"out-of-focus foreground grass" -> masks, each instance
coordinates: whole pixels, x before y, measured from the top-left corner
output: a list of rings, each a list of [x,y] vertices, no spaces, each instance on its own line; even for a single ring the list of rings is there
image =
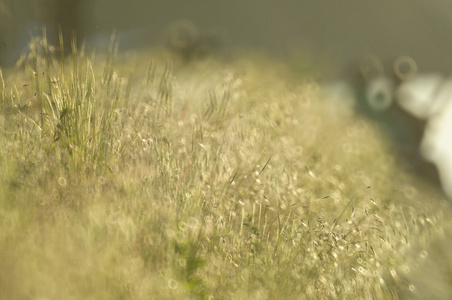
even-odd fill
[[[278,62],[244,57],[226,62],[211,58],[181,63],[177,57],[163,53],[150,53],[116,60],[114,46],[104,58],[75,52],[67,58],[57,59],[43,40],[36,39],[19,68],[3,72],[0,82],[0,289],[3,299],[385,299],[451,296],[451,262],[446,239],[452,214],[448,204],[439,191],[398,167],[389,144],[373,123],[322,97],[318,85],[307,77],[297,77]]]

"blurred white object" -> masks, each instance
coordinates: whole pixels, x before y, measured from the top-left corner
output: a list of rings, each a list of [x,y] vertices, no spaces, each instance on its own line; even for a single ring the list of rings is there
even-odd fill
[[[420,148],[422,154],[425,159],[435,164],[438,170],[443,189],[447,196],[452,197],[452,79],[445,79],[438,75],[418,75],[402,83],[396,93],[396,98],[399,105],[408,112],[421,119],[427,119],[427,123],[421,143]]]
[[[450,96],[450,92],[452,92],[450,82],[446,82],[442,76],[435,74],[429,74],[427,75],[418,75],[407,81],[402,84],[397,91],[396,98],[399,105],[408,112],[418,118],[425,119],[438,112],[444,104],[443,102],[447,102]]]
[[[421,120],[425,120],[426,124],[420,144],[420,153],[424,159],[434,164],[438,171],[442,187],[446,195],[452,199],[452,78],[446,78],[437,74],[415,74],[407,72],[398,77],[407,78],[396,88],[393,80],[381,75],[367,81],[365,89],[365,100],[371,109],[376,112],[382,112],[389,109],[395,100],[399,106],[409,114]],[[323,86],[322,90],[326,97],[333,103],[340,103],[347,111],[351,111],[356,104],[356,94],[352,86],[343,82],[334,82]],[[340,105],[333,105],[335,111]],[[409,64],[410,68],[416,69]],[[348,101],[353,98],[355,101]]]
[[[370,81],[368,84],[365,97],[368,103],[372,110],[379,112],[379,111],[383,111],[387,109],[392,105],[394,92],[394,85],[393,81],[386,77],[381,76]]]

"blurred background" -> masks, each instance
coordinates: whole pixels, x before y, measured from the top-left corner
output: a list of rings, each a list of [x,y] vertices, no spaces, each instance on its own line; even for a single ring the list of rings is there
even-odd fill
[[[421,70],[430,71],[449,72],[452,67],[451,55],[452,51],[452,2],[447,0],[426,1],[422,0],[391,0],[369,1],[356,0],[340,1],[318,0],[314,1],[306,0],[293,1],[233,0],[224,1],[200,0],[183,1],[179,0],[163,1],[141,0],[0,0],[0,66],[12,65],[26,46],[31,34],[38,34],[45,25],[51,40],[57,45],[57,26],[61,26],[63,32],[66,37],[76,30],[79,41],[86,40],[88,45],[98,48],[106,47],[113,29],[117,30],[121,49],[129,49],[159,45],[165,41],[168,30],[177,20],[189,20],[197,29],[198,38],[208,39],[205,44],[221,45],[222,50],[228,51],[253,49],[284,58],[303,55],[319,63],[326,63],[339,70],[364,53],[372,53],[384,60],[404,55],[413,56]]]

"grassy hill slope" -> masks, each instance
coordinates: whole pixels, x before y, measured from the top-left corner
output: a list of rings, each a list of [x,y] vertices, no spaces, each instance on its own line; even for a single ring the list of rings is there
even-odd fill
[[[3,72],[0,82],[0,289],[5,299],[386,299],[450,295],[451,263],[442,249],[451,225],[451,207],[438,190],[398,167],[389,144],[374,123],[322,97],[317,83],[306,77],[296,76],[278,62],[244,56],[227,62],[211,58],[185,63],[166,53],[148,53],[116,59],[113,47],[105,58],[78,52],[63,60],[55,58],[43,41],[37,41],[20,67]]]

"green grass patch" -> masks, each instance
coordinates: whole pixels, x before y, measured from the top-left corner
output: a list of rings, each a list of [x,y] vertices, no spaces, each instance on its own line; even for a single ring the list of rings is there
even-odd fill
[[[300,78],[282,64],[272,60],[245,56],[227,61],[215,57],[186,62],[170,54],[156,51],[118,57],[114,43],[105,57],[74,50],[67,58],[51,51],[44,39],[36,39],[18,68],[0,73],[0,98],[0,289],[5,299],[390,299],[450,295],[450,260],[431,260],[432,254],[440,250],[451,226],[451,209],[440,191],[398,167],[389,143],[373,123],[323,98],[317,83],[306,76]],[[436,280],[429,272],[439,267],[445,268]]]

